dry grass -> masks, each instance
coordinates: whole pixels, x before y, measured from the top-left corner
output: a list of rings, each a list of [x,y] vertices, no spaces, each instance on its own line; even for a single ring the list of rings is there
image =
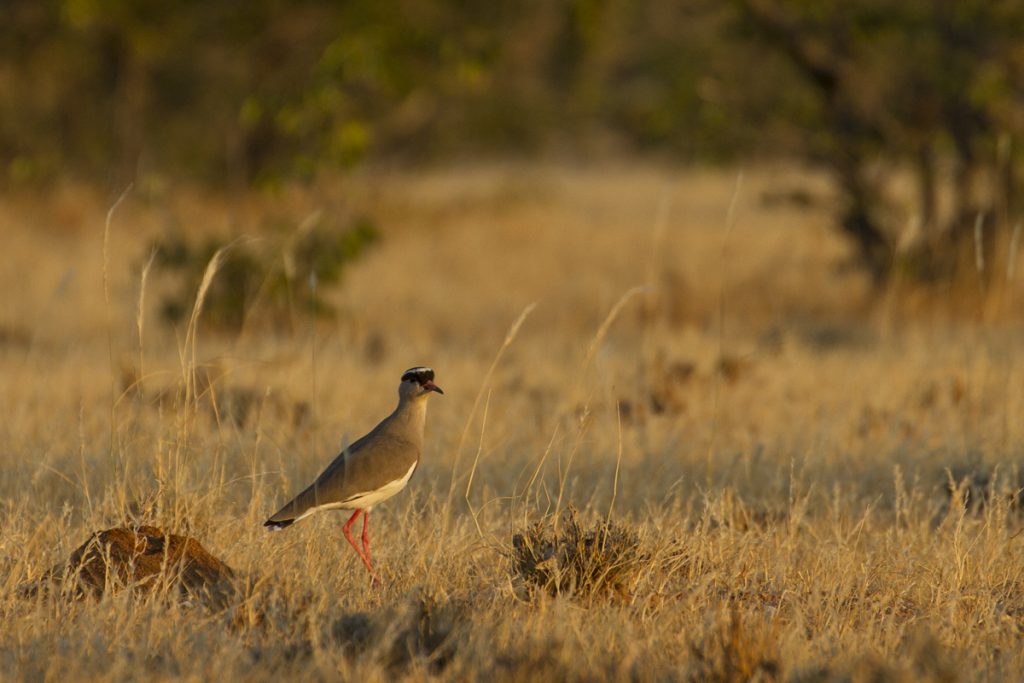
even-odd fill
[[[580,523],[576,509],[569,507],[559,528],[557,517],[551,516],[534,524],[528,529],[513,536],[511,554],[513,576],[522,582],[530,595],[536,588],[554,596],[566,596],[582,600],[592,606],[594,599],[613,595],[624,600],[631,599],[631,589],[649,565],[649,559],[642,552],[637,534],[628,527],[607,522],[601,523],[588,530]]]
[[[836,266],[846,254],[819,211],[758,202],[760,196],[804,187],[829,201],[818,179],[778,168],[747,173],[727,224],[736,184],[734,174],[676,173],[646,167],[593,170],[516,167],[397,177],[379,173],[269,198],[215,200],[180,192],[160,197],[137,190],[116,210],[104,241],[105,204],[72,187],[46,199],[6,198],[0,204],[5,255],[0,271],[0,439],[5,446],[0,476],[0,669],[7,679],[123,680],[129,678],[369,680],[1015,680],[1024,668],[1024,540],[1019,505],[1024,373],[1018,363],[1020,282],[1007,281],[970,316],[902,294],[869,306],[862,279]],[[382,244],[351,269],[333,299],[339,318],[281,333],[255,327],[228,338],[203,329],[201,309],[189,329],[169,330],[156,319],[161,277],[146,270],[149,240],[168,228],[257,238],[274,221],[296,224],[317,210],[369,212],[382,228]],[[398,373],[420,362],[433,365],[446,394],[431,403],[425,462],[407,491],[374,512],[376,557],[387,587],[375,590],[339,532],[343,517],[324,514],[272,536],[260,526],[267,514],[392,406]],[[17,588],[62,561],[98,529],[143,523],[193,537],[237,572],[235,596],[226,609],[207,609],[127,589],[97,600],[19,599]],[[510,326],[533,301],[538,304],[503,348]],[[611,314],[628,291],[646,287]]]

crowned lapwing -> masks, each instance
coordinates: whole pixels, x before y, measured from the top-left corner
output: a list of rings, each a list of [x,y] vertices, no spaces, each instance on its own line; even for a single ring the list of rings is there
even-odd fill
[[[427,398],[433,392],[444,393],[434,382],[434,371],[426,367],[413,367],[401,376],[398,407],[371,431],[353,443],[334,459],[313,483],[266,521],[264,525],[274,530],[284,528],[319,511],[340,509],[355,510],[343,527],[343,533],[375,580],[380,581],[371,563],[368,519],[371,508],[403,490],[416,469],[422,451]],[[362,549],[354,540],[350,529],[362,512],[363,516]]]

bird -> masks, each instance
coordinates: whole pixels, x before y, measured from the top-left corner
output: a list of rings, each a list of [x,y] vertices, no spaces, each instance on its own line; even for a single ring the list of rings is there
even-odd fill
[[[405,371],[400,378],[398,407],[372,430],[343,450],[310,485],[286,504],[263,524],[272,531],[283,529],[317,512],[328,510],[355,510],[343,527],[344,536],[359,556],[375,583],[382,583],[373,566],[370,554],[369,517],[371,509],[404,489],[418,466],[423,446],[427,398],[434,393],[445,393],[434,382],[434,370],[428,367],[418,366]],[[362,549],[350,532],[359,515],[363,514]]]

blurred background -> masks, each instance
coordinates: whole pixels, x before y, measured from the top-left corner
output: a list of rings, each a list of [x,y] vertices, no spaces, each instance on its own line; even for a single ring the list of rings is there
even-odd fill
[[[975,232],[982,231],[981,248],[1006,257],[1019,212],[1020,135],[1024,124],[1024,6],[1012,0],[857,0],[731,0],[581,0],[497,2],[411,0],[184,3],[108,0],[7,0],[0,11],[0,188],[5,195],[70,182],[86,183],[115,196],[132,180],[143,195],[186,183],[231,192],[301,183],[371,165],[409,168],[493,159],[557,159],[589,163],[611,159],[648,159],[675,165],[718,165],[783,159],[822,171],[831,182],[830,224],[850,241],[853,257],[878,285],[897,271],[919,281],[948,280],[961,267],[977,268]],[[789,187],[776,200],[811,203],[810,193]]]
[[[0,226],[6,251],[0,286],[14,295],[0,303],[0,343],[11,368],[10,402],[33,424],[27,392],[41,405],[101,397],[118,405],[134,392],[151,402],[200,385],[251,394],[245,405],[273,386],[332,422],[315,427],[308,455],[331,449],[338,431],[388,407],[390,390],[375,405],[357,406],[316,377],[327,369],[359,386],[388,387],[405,366],[436,364],[457,424],[483,372],[513,319],[538,302],[510,363],[510,387],[541,421],[580,412],[579,354],[595,362],[591,387],[642,424],[649,414],[668,418],[668,434],[708,432],[706,453],[765,437],[721,431],[720,387],[769,371],[781,399],[798,380],[785,355],[812,386],[835,358],[848,380],[835,388],[857,426],[896,390],[862,374],[865,364],[887,356],[912,396],[926,366],[957,398],[1010,377],[1024,300],[1019,269],[1024,103],[1024,3],[987,0],[577,0],[506,2],[404,0],[193,2],[94,0],[7,0],[0,9]],[[963,364],[981,345],[998,371],[985,371],[972,383]],[[958,439],[977,444],[994,434],[970,421]],[[785,442],[791,420],[773,413],[765,422]],[[802,410],[815,415],[826,394],[809,390]],[[54,377],[67,370],[49,389],[32,385],[39,373]],[[1002,428],[999,457],[1012,451],[1010,432]],[[920,367],[903,366],[909,347],[919,354]],[[768,389],[762,385],[741,400],[758,402]],[[737,406],[741,423],[758,412]]]

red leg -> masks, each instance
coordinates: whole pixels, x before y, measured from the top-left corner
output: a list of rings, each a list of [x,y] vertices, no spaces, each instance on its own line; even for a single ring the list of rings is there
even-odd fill
[[[364,510],[363,519],[362,541],[364,554],[369,567],[371,562],[370,547],[370,541],[368,529],[369,510]],[[383,583],[381,579],[371,567],[370,570],[373,576],[373,580],[375,584],[382,585]]]
[[[368,561],[364,555],[362,550],[353,537],[350,529],[357,519],[364,511],[360,509],[357,509],[343,527],[343,532],[347,540],[357,553],[366,566],[372,571]]]
[[[368,530],[368,524],[369,512],[364,510],[363,519],[363,527],[361,540],[364,554],[368,561],[371,561],[370,546],[370,542]]]
[[[343,532],[347,540],[355,550],[376,582],[380,581],[373,568],[368,555],[364,553],[353,537],[351,532],[351,528],[360,514],[365,514],[365,510],[357,509],[343,527]],[[364,531],[363,538],[365,543],[367,538],[366,533],[366,522],[364,516]]]

